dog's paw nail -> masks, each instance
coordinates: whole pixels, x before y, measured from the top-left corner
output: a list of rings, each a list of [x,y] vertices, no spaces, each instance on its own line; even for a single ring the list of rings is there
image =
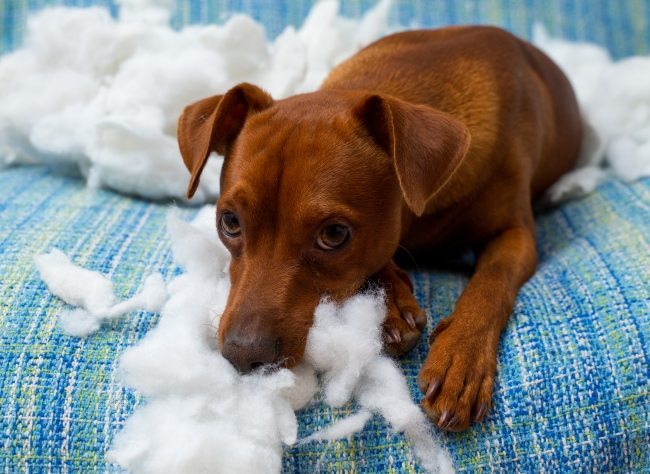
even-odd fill
[[[486,403],[482,402],[475,416],[474,417],[474,422],[478,422],[482,421],[482,420],[486,414],[488,408]]]
[[[442,428],[446,430],[452,429],[458,424],[459,420],[459,419],[455,414]]]
[[[411,329],[416,329],[416,323],[412,313],[408,311],[406,311],[401,314],[403,318]]]
[[[390,327],[386,329],[385,339],[387,343],[392,344],[399,344],[401,341],[401,335],[398,329],[396,328]]]
[[[448,423],[452,420],[452,415],[450,411],[446,410],[444,410],[438,421],[438,426],[441,428],[445,428]]]
[[[430,382],[425,395],[425,399],[432,401],[440,387],[441,383],[440,379],[435,379]]]

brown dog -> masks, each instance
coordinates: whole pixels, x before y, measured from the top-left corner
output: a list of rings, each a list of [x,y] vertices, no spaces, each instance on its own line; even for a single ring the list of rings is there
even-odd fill
[[[301,360],[315,308],[325,294],[339,301],[358,291],[369,279],[384,283],[389,299],[384,335],[388,352],[401,354],[414,347],[427,319],[414,298],[408,277],[392,261],[399,244],[409,249],[440,248],[450,244],[472,246],[479,250],[474,273],[451,314],[437,325],[430,351],[419,376],[425,411],[445,430],[461,430],[484,417],[490,406],[499,336],[510,315],[519,287],[533,274],[536,264],[535,233],[531,201],[575,164],[581,143],[581,119],[571,86],[559,68],[539,50],[504,31],[490,27],[454,27],[437,30],[399,33],[379,40],[336,68],[319,91],[277,101],[251,84],[239,84],[224,95],[210,97],[187,107],[179,119],[178,136],[182,157],[191,174],[188,196],[192,197],[208,157],[213,150],[225,156],[216,218],[219,236],[232,255],[230,274],[232,286],[217,334],[224,354],[242,373],[272,362],[291,366]]]

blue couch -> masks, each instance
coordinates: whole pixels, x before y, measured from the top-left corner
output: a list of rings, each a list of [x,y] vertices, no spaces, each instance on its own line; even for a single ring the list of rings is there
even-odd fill
[[[650,472],[650,382],[648,364],[650,345],[650,178],[630,184],[611,178],[589,196],[540,213],[537,220],[539,269],[520,293],[512,319],[502,337],[493,410],[484,422],[463,433],[441,435],[460,471],[485,472]],[[144,276],[159,270],[167,279],[180,271],[173,263],[164,220],[170,204],[149,202],[106,191],[89,191],[81,180],[57,167],[35,166],[0,169],[0,459],[0,472],[118,472],[120,467],[106,463],[104,456],[114,436],[137,405],[146,400],[118,383],[117,358],[124,348],[137,342],[156,324],[156,315],[140,311],[84,340],[63,335],[56,324],[56,316],[64,304],[46,290],[33,265],[32,256],[59,247],[83,266],[109,275],[119,296],[129,296],[141,286]],[[647,53],[650,46],[650,6],[645,2],[509,0],[452,2],[454,1],[396,1],[393,20],[409,25],[434,26],[451,23],[494,23],[529,37],[533,21],[542,21],[553,35],[605,44],[615,57]],[[402,435],[393,434],[383,421],[375,417],[363,431],[349,439],[324,444],[310,443],[285,450],[284,472],[422,472]],[[193,0],[175,5],[173,24],[222,21],[224,12],[243,11],[263,22],[272,36],[288,24],[300,24],[313,1]],[[430,318],[427,332],[450,311],[468,278],[464,272],[451,270],[412,271],[417,296]],[[101,4],[116,12],[116,4],[105,0],[12,0],[0,2],[1,52],[18,47],[27,11],[57,2],[72,5]],[[316,403],[300,413],[300,437],[351,412],[352,407],[333,409]],[[415,379],[428,347],[424,336],[416,349],[401,361],[415,399],[421,398]],[[343,13],[358,17],[373,1],[343,1]],[[190,218],[196,211],[186,207],[180,214]]]

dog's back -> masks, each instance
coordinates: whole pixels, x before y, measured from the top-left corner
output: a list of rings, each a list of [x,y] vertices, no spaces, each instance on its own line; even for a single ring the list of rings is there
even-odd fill
[[[467,26],[398,33],[379,40],[336,68],[323,85],[323,89],[365,90],[394,96],[413,103],[428,105],[452,115],[467,126],[472,136],[472,144],[466,160],[448,186],[442,201],[436,201],[438,211],[463,199],[469,189],[475,195],[478,190],[494,184],[495,173],[502,176],[515,174],[527,182],[532,198],[537,197],[560,176],[574,166],[581,142],[580,118],[577,103],[569,82],[561,71],[546,55],[530,44],[497,27]],[[508,160],[520,160],[524,154],[529,163],[513,162]]]

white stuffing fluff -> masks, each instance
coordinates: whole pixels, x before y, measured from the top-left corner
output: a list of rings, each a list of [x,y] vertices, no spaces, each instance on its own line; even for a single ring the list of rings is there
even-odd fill
[[[139,309],[158,313],[167,299],[167,291],[162,276],[158,273],[153,274],[145,279],[142,289],[129,299],[116,303],[112,282],[102,275],[74,265],[66,255],[57,248],[48,253],[36,256],[34,260],[41,277],[51,291],[67,303],[82,308],[62,311],[59,316],[59,322],[64,332],[79,337],[86,336],[98,330],[102,322],[118,318],[129,312]]]
[[[317,307],[313,325],[306,348],[307,360],[315,369],[324,374],[325,386],[325,400],[329,405],[339,407],[349,400],[359,379],[371,361],[375,360],[382,348],[381,335],[381,324],[385,318],[384,310],[383,293],[371,299],[366,295],[355,296],[349,300],[345,307],[340,308],[333,303],[325,301]],[[358,338],[360,333],[367,337]]]
[[[59,161],[76,163],[91,186],[102,186],[151,198],[171,197],[185,199],[187,176],[176,142],[176,122],[185,104],[222,92],[242,81],[253,82],[265,88],[277,98],[316,88],[333,66],[387,31],[388,0],[383,0],[360,21],[345,20],[338,16],[338,1],[329,0],[317,3],[301,29],[288,28],[272,42],[267,41],[263,27],[247,16],[235,15],[222,26],[190,26],[176,32],[168,24],[167,1],[122,0],[119,20],[114,20],[104,8],[49,8],[29,18],[23,48],[0,59],[0,164]],[[210,159],[197,192],[196,201],[212,201],[218,193],[220,159]]]
[[[382,354],[381,325],[386,314],[383,293],[356,295],[340,306],[325,300],[315,310],[314,324],[308,336],[305,361],[293,370],[260,371],[242,377],[220,353],[214,336],[229,292],[228,264],[229,255],[216,236],[214,229],[214,207],[206,206],[192,223],[184,222],[171,213],[168,222],[174,259],[185,271],[167,284],[169,296],[162,308],[159,323],[139,343],[122,354],[119,364],[122,382],[148,397],[148,403],[136,409],[114,441],[108,459],[133,472],[143,473],[222,472],[281,472],[282,446],[298,443],[296,410],[306,406],[320,390],[325,403],[338,407],[353,399],[360,405],[359,411],[307,437],[299,442],[325,441],[348,436],[361,430],[374,413],[382,415],[396,432],[404,432],[421,464],[429,472],[453,472],[451,457],[433,436],[433,429],[418,406],[412,400],[403,374],[391,359]],[[75,266],[58,249],[36,258],[38,268],[51,291],[66,301],[87,308],[91,305],[104,315],[114,300],[111,282],[99,274]],[[96,331],[100,325],[88,325],[82,317],[85,331],[63,324],[61,329],[72,335]],[[97,296],[83,298],[88,281],[100,288]]]
[[[341,421],[324,432],[315,433],[312,439],[327,440],[342,436],[348,429],[350,434],[362,428],[368,420],[366,409],[381,414],[391,425],[395,431],[404,432],[424,467],[431,472],[454,472],[448,453],[436,443],[431,434],[429,425],[421,409],[413,403],[403,375],[392,359],[381,354],[382,348],[380,329],[386,313],[382,296],[357,295],[353,297],[341,308],[328,301],[322,302],[316,310],[314,324],[308,338],[306,353],[307,361],[323,376],[325,401],[332,406],[339,406],[347,402],[352,396],[364,410],[350,419]]]
[[[606,50],[593,44],[569,42],[550,38],[541,24],[534,27],[534,43],[548,54],[564,70],[574,87],[586,126],[585,138],[578,168],[562,177],[546,194],[550,201],[557,202],[593,191],[600,182],[610,173],[626,181],[633,181],[642,177],[650,176],[650,79],[650,57],[632,57],[617,61],[613,61]]]
[[[390,0],[382,0],[359,21],[340,18],[337,0],[318,1],[299,31],[289,26],[273,41],[266,40],[264,28],[245,15],[234,15],[222,26],[188,26],[178,32],[169,27],[169,0],[122,0],[119,19],[114,20],[104,8],[49,8],[29,18],[24,47],[0,59],[0,164],[59,161],[76,163],[91,186],[101,186],[152,198],[185,198],[186,174],[176,143],[176,121],[185,104],[224,91],[242,81],[253,82],[267,89],[276,99],[316,89],[333,66],[390,30],[388,23]],[[650,175],[650,80],[650,57],[637,57],[614,62],[600,46],[550,39],[540,26],[535,29],[535,42],[564,68],[576,90],[585,120],[591,125],[581,163],[592,171],[571,173],[549,191],[548,198],[556,202],[593,189],[606,175],[602,168],[628,181]],[[222,159],[209,160],[195,198],[197,202],[212,201],[218,193],[218,176]]]
[[[373,414],[369,411],[363,409],[354,414],[338,420],[333,423],[328,427],[324,428],[313,433],[302,440],[301,443],[312,441],[324,441],[338,439],[350,436],[352,434],[361,431],[370,419]]]

